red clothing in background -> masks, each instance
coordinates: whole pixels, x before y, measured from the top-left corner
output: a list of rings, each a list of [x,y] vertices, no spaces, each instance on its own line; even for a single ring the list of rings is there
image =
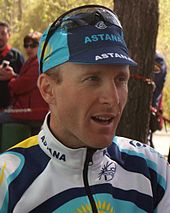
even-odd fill
[[[12,118],[20,120],[24,120],[41,121],[43,120],[48,110],[48,106],[42,97],[37,86],[38,72],[38,60],[36,56],[34,58],[28,59],[21,69],[20,75],[16,78],[12,78],[9,83],[10,92],[12,97],[12,108],[15,109],[25,109],[30,108],[32,112],[24,112],[12,113]]]
[[[20,51],[14,48],[10,48],[12,47],[10,45],[6,45],[5,49],[2,51],[0,51],[0,64],[5,60],[9,61],[10,63],[9,65],[12,67],[15,73],[19,74],[22,66],[23,66],[24,62],[24,58]],[[0,80],[0,109],[3,109],[7,108],[11,105],[11,101],[10,92],[8,86],[9,80]]]

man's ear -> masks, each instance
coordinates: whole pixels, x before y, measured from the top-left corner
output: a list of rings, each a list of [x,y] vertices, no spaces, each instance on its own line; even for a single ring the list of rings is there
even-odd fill
[[[43,98],[46,102],[48,104],[53,104],[55,100],[54,85],[55,82],[47,75],[45,74],[41,74],[38,79],[37,84],[38,87],[41,94]]]

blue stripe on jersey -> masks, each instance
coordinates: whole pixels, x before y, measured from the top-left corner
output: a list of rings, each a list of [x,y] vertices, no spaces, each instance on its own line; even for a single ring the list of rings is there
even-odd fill
[[[157,176],[158,181],[159,179],[159,183],[163,189],[166,189],[166,182],[164,177],[162,176],[160,175],[162,174],[157,173],[157,164],[154,162],[148,159],[147,158],[145,154],[143,153],[137,152],[132,150],[126,149],[121,149],[120,152],[122,153],[126,153],[128,155],[133,157],[134,155],[134,158],[137,158],[133,160],[133,162],[137,161],[138,160],[139,162],[139,157],[145,160],[146,163],[148,167],[154,171],[155,171],[155,172]],[[134,163],[132,164],[134,167]],[[142,169],[141,167],[140,169]]]
[[[114,138],[114,142],[108,149],[108,153],[111,159],[119,163],[119,165],[123,167],[125,170],[134,172],[142,174],[150,180],[152,179],[152,188],[154,200],[154,207],[156,207],[158,203],[162,198],[164,194],[166,186],[166,182],[164,178],[159,174],[157,173],[157,169],[154,162],[147,159],[145,155],[142,153],[132,151],[134,150],[126,149],[121,149],[120,151],[119,143],[116,137]],[[159,154],[155,153],[159,159]],[[147,146],[144,144],[140,145],[143,146]]]
[[[145,195],[134,190],[128,190],[128,191],[120,189],[114,187],[110,184],[102,184],[94,186],[91,187],[91,191],[95,194],[94,197],[96,202],[101,202],[108,201],[109,196],[111,198],[109,202],[111,206],[117,209],[121,208],[118,204],[123,205],[122,212],[123,213],[124,213],[124,208],[134,210],[132,211],[126,211],[129,212],[138,212],[145,213],[143,212],[151,213],[153,208],[153,204],[151,196]],[[46,213],[55,212],[66,212],[62,209],[66,207],[68,211],[68,206],[69,206],[69,212],[74,212],[70,207],[74,205],[74,208],[78,208],[82,206],[83,205],[89,205],[89,201],[86,195],[84,188],[73,188],[75,189],[70,189],[55,195],[49,199],[33,210],[32,209],[31,213],[46,212]],[[105,199],[100,199],[101,196],[104,196]],[[60,209],[63,211],[58,211],[56,210]],[[118,211],[119,213],[122,211]]]
[[[14,155],[15,155],[21,160],[19,165],[17,169],[16,169],[14,173],[12,173],[7,179],[7,181],[8,187],[12,181],[19,175],[24,165],[25,161],[24,156],[19,153],[17,153],[10,151],[8,153]],[[9,212],[8,209],[9,196],[9,192],[7,190],[5,197],[1,210],[2,213],[6,213]],[[1,155],[5,154],[7,153],[1,153],[3,154]]]
[[[154,207],[155,209],[162,198],[165,192],[165,190],[158,184],[157,183],[157,176],[156,176],[154,171],[152,170],[150,170],[150,179],[152,180],[151,185],[152,183],[152,189],[153,195],[154,201],[153,199],[154,205]]]
[[[139,208],[144,210],[148,213],[152,212],[153,206],[152,199],[153,198],[148,195],[144,194],[134,190],[126,190],[120,189],[110,185],[111,184],[101,184],[103,185],[94,186],[92,187],[92,191],[99,194],[101,193],[105,193],[112,194],[113,198],[114,199],[118,200],[122,202],[125,201],[125,202],[128,201],[129,203],[133,203]]]
[[[115,161],[126,170],[129,171],[143,174],[145,176],[148,178],[150,177],[150,173],[149,175],[148,170],[146,163],[146,161],[145,159],[138,156],[128,155],[128,153],[120,151],[118,146],[117,145],[113,143],[107,150],[110,158]]]
[[[57,209],[58,208],[71,200],[79,197],[83,197],[86,196],[86,193],[84,188],[71,188],[73,189],[66,190],[50,198],[46,201],[40,205],[30,212],[31,213],[37,213],[41,212],[50,213]]]
[[[14,207],[23,194],[26,190],[36,178],[45,168],[50,158],[40,149],[39,145],[38,145],[27,148],[16,148],[12,150],[15,151],[16,156],[18,154],[23,155],[23,156],[25,159],[25,164],[22,169],[22,173],[15,179],[11,185],[9,185],[9,191],[11,199],[10,200],[9,208],[8,213],[12,213]],[[38,160],[36,159],[40,159],[42,160],[36,161]],[[38,163],[38,165],[37,166],[37,161]]]

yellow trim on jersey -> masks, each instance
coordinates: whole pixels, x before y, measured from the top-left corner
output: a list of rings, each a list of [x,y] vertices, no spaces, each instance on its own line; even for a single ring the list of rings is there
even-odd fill
[[[8,150],[15,148],[28,148],[34,146],[38,144],[38,135],[36,135],[31,137],[30,137],[23,141],[15,145]]]
[[[4,179],[5,175],[6,164],[5,162],[0,172],[0,185],[1,185]]]

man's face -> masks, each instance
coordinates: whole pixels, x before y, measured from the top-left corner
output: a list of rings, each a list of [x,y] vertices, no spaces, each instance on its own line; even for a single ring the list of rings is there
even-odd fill
[[[129,65],[84,65],[69,63],[61,65],[61,71],[63,78],[63,82],[60,84],[55,84],[54,94],[54,102],[51,108],[51,129],[55,136],[67,146],[73,148],[83,147],[104,148],[111,144],[119,121],[123,110],[127,100],[128,89],[129,69]]]
[[[8,28],[3,26],[0,26],[0,51],[2,49],[3,50],[7,44],[9,39],[10,35],[8,31]]]

